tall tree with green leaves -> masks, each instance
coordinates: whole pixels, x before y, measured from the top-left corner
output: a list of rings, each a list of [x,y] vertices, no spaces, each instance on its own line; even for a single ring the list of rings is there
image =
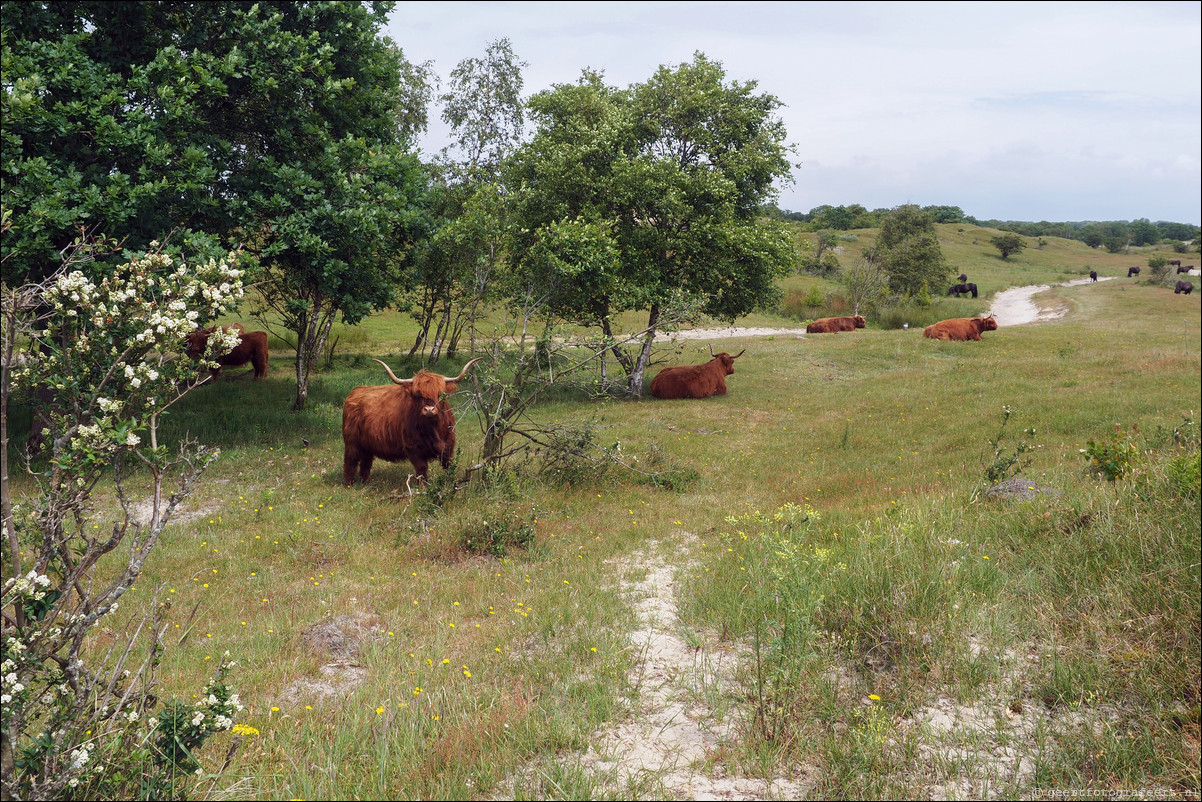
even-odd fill
[[[2,3],[3,76],[0,80],[0,137],[5,203],[12,211],[12,228],[3,245],[6,271],[23,280],[39,278],[58,264],[58,254],[83,228],[123,239],[130,248],[140,249],[180,228],[192,246],[214,250],[241,242],[267,264],[276,295],[284,300],[298,351],[298,407],[305,405],[308,367],[321,342],[321,321],[342,313],[351,322],[391,294],[399,272],[394,262],[413,238],[413,213],[425,183],[407,141],[425,126],[428,67],[408,63],[396,46],[378,34],[393,3],[265,2],[252,3],[62,2]]]
[[[504,192],[500,184],[500,164],[518,146],[524,127],[521,69],[527,65],[516,57],[507,38],[490,43],[483,59],[465,58],[450,74],[448,91],[438,96],[443,105],[442,117],[451,128],[452,142],[430,165],[435,178],[429,205],[432,232],[414,251],[414,278],[405,303],[421,327],[410,355],[420,350],[429,361],[437,361],[441,354],[454,355],[464,330],[472,337],[477,314],[489,296],[501,264],[501,242],[505,216]]]
[[[878,239],[868,255],[871,260],[883,266],[889,276],[889,287],[897,293],[919,294],[925,287],[938,287],[947,283],[951,276],[950,269],[940,247],[933,217],[913,204],[896,207],[882,222]]]
[[[551,315],[600,328],[611,339],[616,315],[635,310],[648,315],[638,352],[617,354],[628,374],[628,394],[640,395],[654,336],[676,309],[693,307],[721,320],[732,320],[778,298],[777,278],[791,270],[797,255],[784,224],[761,216],[761,207],[776,196],[776,183],[789,178],[791,166],[777,97],[756,92],[756,82],[728,82],[722,65],[696,52],[692,61],[675,67],[660,67],[648,81],[622,90],[606,86],[601,75],[586,70],[576,84],[558,85],[533,97],[528,105],[537,128],[532,141],[514,155],[507,178],[515,206],[510,251],[519,275],[538,276]]]
[[[1008,232],[992,237],[990,241],[999,251],[1003,260],[1007,260],[1009,256],[1020,253],[1026,248],[1026,243],[1020,235],[1012,232]]]

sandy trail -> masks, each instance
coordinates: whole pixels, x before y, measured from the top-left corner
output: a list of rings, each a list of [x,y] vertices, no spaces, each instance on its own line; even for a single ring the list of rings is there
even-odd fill
[[[645,578],[625,589],[634,598],[641,625],[631,636],[631,643],[643,656],[631,679],[639,692],[635,707],[612,726],[591,735],[589,749],[582,755],[566,758],[591,772],[608,794],[618,794],[634,785],[651,781],[664,798],[722,800],[802,799],[810,785],[803,777],[752,778],[728,776],[721,764],[710,765],[711,757],[720,751],[724,742],[739,735],[733,721],[720,719],[705,701],[711,693],[730,694],[733,690],[736,654],[701,643],[690,645],[682,637],[675,596],[675,567],[665,561],[653,544],[649,549],[632,554],[628,563],[646,568]]]
[[[1065,306],[1041,307],[1034,302],[1034,296],[1055,286],[1073,286],[1092,282],[1088,277],[1056,285],[1034,285],[1008,289],[996,294],[988,313],[996,317],[1000,326],[1014,326],[1055,319],[1063,317],[1067,310]],[[656,342],[664,342],[672,340],[718,339],[739,337],[787,335],[804,339],[807,331],[803,328],[729,327],[685,330],[657,335]],[[1106,281],[1115,277],[1100,277],[1098,281]]]
[[[1053,285],[1034,285],[1007,289],[995,295],[988,313],[996,317],[999,327],[1005,327],[1062,318],[1067,312],[1067,306],[1040,307],[1033,301],[1036,295],[1051,288]],[[1054,286],[1072,286],[1091,283],[1091,278],[1082,278],[1059,284]],[[1115,277],[1100,277],[1098,281],[1110,280]]]

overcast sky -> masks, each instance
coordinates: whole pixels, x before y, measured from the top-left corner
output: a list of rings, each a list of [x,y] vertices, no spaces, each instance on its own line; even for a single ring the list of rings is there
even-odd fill
[[[1202,217],[1202,2],[1075,3],[865,2],[398,2],[386,32],[413,62],[429,61],[442,79],[464,58],[482,58],[489,43],[507,37],[524,68],[524,96],[578,79],[585,67],[602,71],[608,84],[622,88],[648,80],[659,66],[689,62],[697,50],[723,65],[728,81],[753,81],[785,104],[780,111],[800,165],[777,199],[781,208],[802,212],[823,204],[891,208],[904,203],[957,206],[978,219],[1071,221],[1148,219],[1200,224]],[[421,148],[430,153],[448,144],[437,106]]]

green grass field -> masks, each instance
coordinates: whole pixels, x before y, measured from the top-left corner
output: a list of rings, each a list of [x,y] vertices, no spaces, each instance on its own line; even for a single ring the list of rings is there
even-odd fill
[[[1067,306],[1064,319],[989,332],[977,343],[934,342],[910,331],[870,328],[850,334],[683,341],[679,364],[708,360],[708,349],[746,352],[727,381],[730,394],[699,401],[595,400],[569,391],[534,410],[538,420],[585,424],[642,470],[678,469],[689,480],[667,489],[619,467],[577,474],[571,485],[537,479],[534,463],[518,464],[491,486],[456,493],[442,505],[406,493],[407,464],[377,464],[369,487],[341,485],[341,402],[353,386],[386,382],[372,355],[398,363],[412,341],[412,322],[388,313],[343,334],[331,366],[313,377],[307,410],[294,414],[290,354],[276,350],[266,382],[235,368],[173,409],[168,438],[189,435],[224,450],[188,506],[193,518],[168,529],[135,590],[121,600],[130,617],[161,583],[173,618],[160,697],[193,692],[227,651],[240,664],[233,678],[257,735],[245,738],[228,768],[198,783],[194,796],[274,798],[624,798],[675,793],[654,771],[618,786],[580,761],[593,733],[615,724],[650,687],[634,679],[645,655],[629,638],[639,625],[631,592],[660,562],[673,569],[679,633],[701,660],[734,665],[723,683],[688,685],[694,707],[730,729],[692,770],[706,776],[792,778],[813,798],[1030,796],[1039,789],[1146,790],[1196,798],[1199,791],[1200,535],[1198,469],[1202,342],[1199,297],[1127,278],[1054,290],[1043,300]],[[948,261],[982,288],[980,300],[937,300],[944,317],[979,313],[1000,289],[1099,274],[1118,277],[1147,256],[1103,254],[1061,239],[1002,262],[983,228],[940,225]],[[986,470],[1022,444],[1023,478],[1048,491],[1028,501],[986,499]],[[1081,449],[1129,440],[1139,452],[1127,475],[1115,482],[1089,472]],[[356,653],[318,649],[314,627],[355,619],[365,634]],[[459,465],[478,459],[482,437],[475,417],[459,415]],[[501,556],[464,548],[482,533],[532,541]],[[231,736],[221,735],[206,750],[206,767],[218,770]],[[798,321],[764,312],[738,323],[789,327]],[[870,243],[872,232],[855,232],[841,260]],[[797,275],[784,287],[803,290],[818,279]],[[99,640],[122,638],[119,622]],[[32,487],[15,476],[17,496]]]

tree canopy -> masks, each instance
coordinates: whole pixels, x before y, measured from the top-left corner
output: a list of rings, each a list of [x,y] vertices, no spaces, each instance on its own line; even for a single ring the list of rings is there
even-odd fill
[[[505,181],[515,199],[510,252],[520,272],[545,289],[549,311],[560,318],[600,327],[609,336],[614,315],[635,310],[648,313],[642,352],[622,363],[630,376],[629,393],[639,394],[655,330],[669,320],[672,306],[696,304],[704,313],[729,321],[777,298],[776,281],[796,260],[792,242],[781,224],[761,217],[762,205],[775,194],[774,182],[789,177],[791,167],[777,97],[756,93],[756,82],[727,82],[722,65],[697,52],[692,61],[675,67],[660,67],[648,81],[622,90],[605,85],[601,75],[586,70],[576,84],[558,85],[533,97],[529,105],[536,130],[532,141],[516,153]]]
[[[1006,260],[1010,255],[1014,255],[1019,253],[1026,248],[1026,244],[1020,235],[1013,233],[1005,233],[992,237],[990,241],[999,251],[1003,260]]]
[[[869,256],[871,260],[882,265],[888,274],[890,288],[896,292],[918,295],[925,287],[945,285],[952,274],[939,244],[933,216],[914,205],[904,205],[896,208],[882,223],[878,239]]]
[[[254,3],[114,2],[3,3],[2,124],[4,203],[12,212],[12,229],[3,244],[6,269],[25,279],[47,274],[81,227],[123,238],[129,248],[142,249],[176,229],[210,234],[229,243],[242,242],[270,267],[276,296],[290,317],[298,348],[298,407],[304,403],[308,362],[336,313],[353,322],[389,301],[399,272],[395,263],[413,238],[416,210],[425,182],[407,142],[425,126],[425,104],[430,94],[426,66],[409,64],[394,44],[378,34],[393,3],[269,2]]]

